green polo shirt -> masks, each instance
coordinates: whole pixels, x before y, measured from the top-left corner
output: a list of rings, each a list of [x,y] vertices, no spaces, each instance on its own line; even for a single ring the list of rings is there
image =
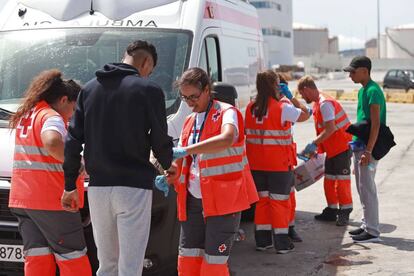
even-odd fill
[[[365,87],[363,87],[359,90],[358,94],[357,117],[357,122],[370,119],[370,104],[378,104],[380,107],[380,122],[386,125],[386,103],[383,91],[378,84],[371,80],[370,80]]]

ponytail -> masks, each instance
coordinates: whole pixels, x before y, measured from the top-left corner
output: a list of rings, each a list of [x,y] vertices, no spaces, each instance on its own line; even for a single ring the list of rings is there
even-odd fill
[[[22,104],[14,115],[10,118],[9,125],[12,129],[16,128],[19,123],[21,118],[25,115],[41,101],[46,101],[50,105],[56,103],[62,96],[67,96],[69,101],[75,101],[81,89],[81,88],[77,83],[72,80],[62,80],[62,73],[57,69],[50,69],[42,72],[34,78],[25,93],[25,97]]]
[[[276,87],[279,83],[279,79],[277,74],[271,70],[266,70],[268,71],[261,72],[257,74],[256,85],[257,91],[257,95],[254,102],[251,107],[252,114],[260,120],[266,115],[267,111],[269,98],[273,98],[276,99]]]

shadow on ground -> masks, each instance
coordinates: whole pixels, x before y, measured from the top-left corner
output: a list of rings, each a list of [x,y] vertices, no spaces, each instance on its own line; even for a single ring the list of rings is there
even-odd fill
[[[303,239],[303,243],[296,243],[295,251],[285,255],[276,254],[274,248],[264,252],[259,252],[255,251],[254,233],[254,226],[252,222],[243,222],[240,227],[246,232],[246,240],[241,242],[236,242],[231,255],[230,266],[232,276],[272,275],[336,275],[340,267],[362,266],[371,264],[375,261],[375,257],[365,254],[361,254],[361,250],[371,250],[369,244],[354,244],[348,236],[348,231],[360,225],[359,221],[350,221],[350,227],[337,227],[334,222],[321,222],[313,220],[316,213],[300,211],[297,211],[296,220],[296,229]],[[414,251],[414,241],[406,239],[386,237],[382,236],[382,245],[395,247],[399,250],[410,251]],[[392,233],[398,228],[394,225],[388,224],[381,224],[380,228],[383,234]]]

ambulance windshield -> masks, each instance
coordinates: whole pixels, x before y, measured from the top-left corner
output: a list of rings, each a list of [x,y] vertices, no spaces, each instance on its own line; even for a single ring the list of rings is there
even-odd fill
[[[15,111],[19,102],[33,77],[44,70],[58,68],[64,73],[64,77],[77,80],[83,84],[95,77],[95,71],[101,68],[104,64],[112,62],[120,62],[128,44],[134,40],[146,40],[155,45],[158,55],[158,63],[150,78],[162,87],[165,93],[167,113],[171,113],[178,103],[178,92],[174,87],[173,83],[188,66],[191,38],[191,32],[164,30],[102,28],[78,28],[76,29],[46,29],[0,32],[0,109]]]

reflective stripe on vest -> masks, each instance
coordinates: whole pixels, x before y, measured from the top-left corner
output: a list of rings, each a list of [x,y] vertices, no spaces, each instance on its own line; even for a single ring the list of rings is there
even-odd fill
[[[38,170],[57,172],[63,172],[63,168],[61,163],[51,163],[39,162],[25,161],[17,160],[13,162],[13,168],[16,169]]]
[[[206,176],[204,177],[220,175],[243,171],[245,166],[249,163],[246,157],[244,156],[241,162],[237,162],[225,165],[216,166],[212,167],[204,168],[201,169],[201,176]]]
[[[260,198],[264,198],[269,197],[269,191],[258,191],[258,194]]]
[[[200,158],[200,162],[202,160],[209,160],[218,158],[229,157],[233,156],[242,155],[244,151],[244,146],[239,146],[241,147],[233,147],[229,148],[217,153],[201,154]]]
[[[339,129],[343,128],[343,127],[349,123],[350,123],[349,119],[347,118],[342,121],[336,124],[336,127]]]
[[[207,263],[212,264],[226,264],[228,260],[229,256],[216,256],[205,254],[204,257],[207,262]]]
[[[34,256],[40,256],[49,255],[53,253],[49,247],[40,247],[38,248],[31,248],[23,252],[25,257]]]
[[[60,254],[54,253],[56,259],[60,261],[71,260],[80,258],[86,255],[87,250],[86,246],[83,250],[77,251],[73,251],[68,253],[62,254]]]
[[[288,193],[288,195],[280,194],[270,193],[269,197],[271,198],[269,199],[276,200],[288,200],[290,196]]]
[[[268,136],[288,136],[292,134],[291,131],[291,129],[285,130],[271,130],[253,129],[245,129],[245,134],[249,135]]]
[[[345,111],[342,109],[341,111],[336,114],[334,118],[335,124],[335,126],[339,129],[340,129],[346,125],[346,124],[350,123],[349,119],[346,117],[343,121],[339,122],[337,122],[339,119],[346,115]],[[319,124],[318,122],[317,127],[320,128],[320,129],[324,127],[320,122]]]
[[[49,156],[49,154],[45,148],[41,147],[32,146],[24,145],[16,145],[15,148],[15,153],[31,155],[38,155]]]
[[[185,184],[186,178],[186,170],[183,169],[186,168],[187,168],[187,160],[188,159],[184,158],[182,164],[182,168],[183,168],[181,172],[181,174],[179,180],[180,184]]]
[[[263,138],[247,138],[246,141],[247,144],[269,145],[290,145],[292,144],[292,140],[290,136],[288,139],[281,139]]]
[[[179,250],[179,255],[185,257],[200,257],[204,256],[204,249],[198,248],[184,248],[180,247]]]

